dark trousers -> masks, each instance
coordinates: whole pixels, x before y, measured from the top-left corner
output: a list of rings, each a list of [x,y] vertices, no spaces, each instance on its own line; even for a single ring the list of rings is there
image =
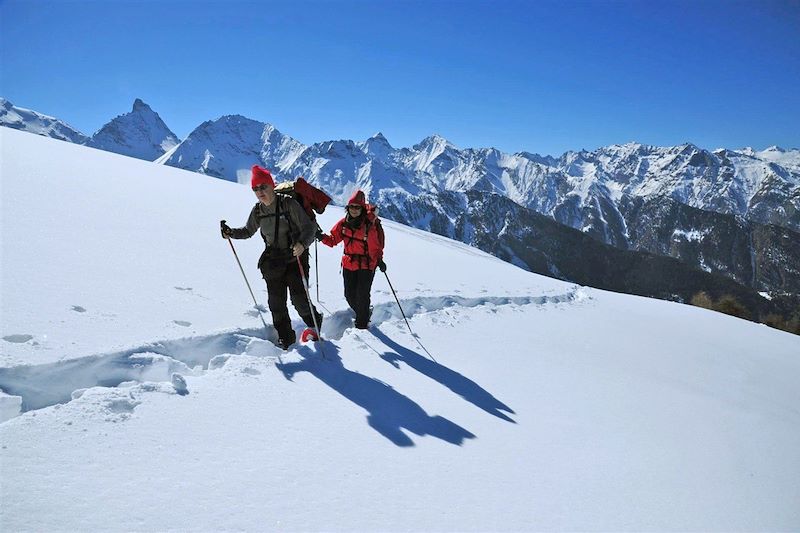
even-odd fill
[[[344,269],[343,273],[345,297],[350,307],[355,313],[355,327],[364,329],[368,326],[370,315],[370,298],[371,288],[375,274],[375,270],[362,269],[353,271]]]
[[[268,289],[268,304],[272,317],[274,326],[282,340],[289,340],[294,343],[295,337],[287,306],[287,289],[291,300],[292,304],[302,319],[308,327],[314,327],[314,320],[312,311],[317,318],[317,323],[321,324],[322,316],[308,300],[296,258],[287,263],[280,261],[265,261],[261,268]],[[307,277],[309,270],[309,258],[307,250],[301,257],[304,271]]]

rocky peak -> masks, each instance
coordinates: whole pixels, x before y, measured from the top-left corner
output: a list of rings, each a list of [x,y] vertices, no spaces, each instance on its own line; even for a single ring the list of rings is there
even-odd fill
[[[176,135],[171,131],[156,112],[138,97],[133,104],[131,112],[118,116],[105,125],[87,142],[88,146],[146,160],[153,161],[175,146],[180,142]]]
[[[133,104],[132,112],[143,112],[148,111],[152,112],[152,110],[149,105],[148,105],[138,98],[136,98]]]

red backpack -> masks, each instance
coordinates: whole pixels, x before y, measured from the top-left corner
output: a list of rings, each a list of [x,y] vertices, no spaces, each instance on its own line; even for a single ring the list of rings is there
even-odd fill
[[[378,233],[378,239],[382,251],[385,244],[385,235],[380,220],[377,215],[378,213],[378,208],[373,204],[366,203],[367,222],[366,231],[368,233],[371,226],[375,226]]]
[[[327,206],[331,201],[331,198],[323,191],[310,184],[302,177],[298,177],[296,180],[279,183],[275,187],[276,194],[295,199],[304,209],[313,222],[316,218],[316,213],[322,214]]]

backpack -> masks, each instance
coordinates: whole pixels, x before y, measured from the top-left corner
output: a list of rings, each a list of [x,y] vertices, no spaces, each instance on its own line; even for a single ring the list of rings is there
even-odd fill
[[[366,206],[366,214],[367,212],[365,234],[368,235],[370,227],[375,226],[378,233],[378,241],[379,241],[381,250],[385,247],[385,235],[380,220],[377,215],[378,213],[378,208],[376,205],[367,203]],[[371,215],[373,219],[372,221],[369,220]]]
[[[291,198],[297,201],[304,209],[313,222],[316,218],[316,213],[322,214],[327,206],[331,201],[331,198],[323,191],[310,184],[302,177],[298,177],[296,180],[279,183],[275,187],[275,193],[282,196]]]

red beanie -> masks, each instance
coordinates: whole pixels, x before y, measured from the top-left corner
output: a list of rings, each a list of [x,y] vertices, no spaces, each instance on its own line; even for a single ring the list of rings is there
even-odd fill
[[[364,192],[360,190],[356,190],[353,194],[348,201],[348,205],[359,205],[365,207],[366,204]]]
[[[257,165],[253,165],[252,169],[251,186],[253,188],[261,185],[266,184],[274,188],[275,184],[272,176],[269,170],[261,167]]]

